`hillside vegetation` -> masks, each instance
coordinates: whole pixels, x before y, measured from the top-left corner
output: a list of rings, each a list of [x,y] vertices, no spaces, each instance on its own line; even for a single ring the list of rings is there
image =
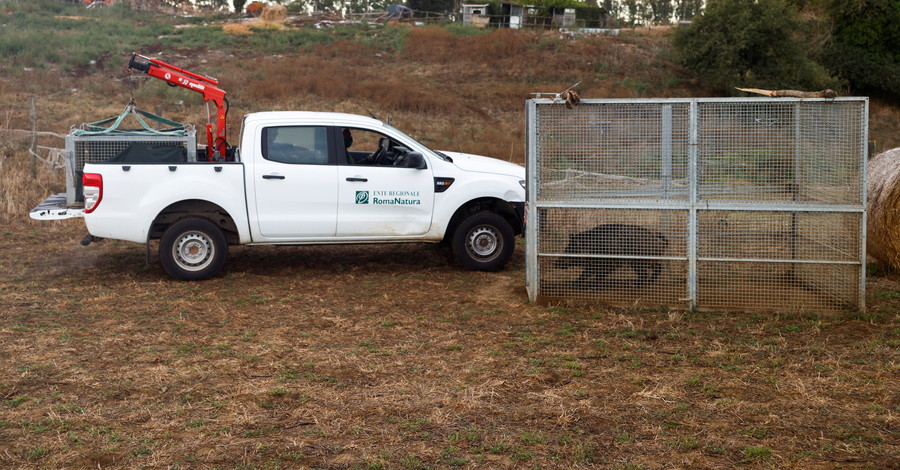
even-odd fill
[[[697,86],[695,76],[672,62],[671,34],[665,28],[627,30],[619,37],[590,37],[573,40],[553,31],[479,30],[461,27],[349,26],[322,30],[309,27],[282,30],[258,29],[247,35],[226,35],[221,27],[226,18],[176,18],[132,11],[123,7],[87,10],[58,2],[3,3],[6,19],[0,46],[3,64],[0,70],[0,129],[31,130],[30,101],[36,99],[36,130],[65,134],[71,126],[119,114],[133,94],[139,108],[202,127],[207,114],[199,95],[124,70],[131,51],[155,56],[186,69],[219,78],[231,101],[229,136],[236,142],[242,113],[264,110],[299,109],[374,114],[437,148],[478,153],[519,162],[524,162],[524,101],[537,92],[559,92],[576,83],[583,98],[664,97],[708,96],[709,92]],[[47,193],[63,189],[60,169],[26,186],[18,179],[29,158],[24,146],[30,144],[30,135],[16,134],[17,139],[4,139],[2,146],[4,177],[0,190],[7,218],[19,216]],[[900,145],[897,108],[878,102],[872,102],[871,137],[881,149]],[[38,145],[58,148],[63,146],[60,138],[40,138]]]

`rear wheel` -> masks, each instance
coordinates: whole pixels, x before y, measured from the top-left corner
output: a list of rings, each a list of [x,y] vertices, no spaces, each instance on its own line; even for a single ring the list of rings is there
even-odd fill
[[[194,218],[177,222],[168,228],[160,240],[159,253],[161,264],[168,274],[180,280],[202,280],[211,278],[221,269],[227,257],[227,242],[221,230],[213,223],[205,219]]]
[[[489,212],[481,212],[470,216],[461,222],[455,231],[452,241],[452,250],[458,262],[465,267],[472,270],[487,271],[495,271],[501,269],[507,262],[515,249],[515,238],[513,230],[508,222],[500,215]]]

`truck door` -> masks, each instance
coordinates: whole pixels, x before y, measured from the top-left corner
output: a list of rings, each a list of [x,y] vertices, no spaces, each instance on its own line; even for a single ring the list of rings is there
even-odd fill
[[[258,137],[260,158],[256,158],[252,176],[258,231],[259,238],[266,241],[281,240],[285,241],[335,236],[337,220],[337,168],[327,126],[285,126],[265,126]]]
[[[394,166],[395,161],[411,151],[406,144],[379,133],[360,129],[339,129],[347,142],[352,138],[352,145],[348,146],[345,158],[338,158],[338,216],[337,233],[338,237],[356,238],[410,236],[424,235],[431,227],[434,198],[434,180],[431,168],[420,169]]]

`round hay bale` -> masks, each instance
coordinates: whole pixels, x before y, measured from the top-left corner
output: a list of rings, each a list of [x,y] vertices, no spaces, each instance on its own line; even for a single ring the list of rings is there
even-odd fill
[[[287,8],[282,5],[271,5],[264,8],[261,15],[261,19],[266,22],[282,22],[286,20],[287,14]]]
[[[866,241],[867,253],[882,265],[900,270],[900,147],[884,152],[871,159],[868,163],[867,180],[867,224]]]

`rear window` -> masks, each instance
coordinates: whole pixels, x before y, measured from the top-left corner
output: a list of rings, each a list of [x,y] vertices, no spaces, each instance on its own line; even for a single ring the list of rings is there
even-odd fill
[[[322,126],[279,126],[263,128],[263,143],[262,150],[263,158],[270,161],[289,164],[327,164],[329,152],[328,145],[327,128]]]

